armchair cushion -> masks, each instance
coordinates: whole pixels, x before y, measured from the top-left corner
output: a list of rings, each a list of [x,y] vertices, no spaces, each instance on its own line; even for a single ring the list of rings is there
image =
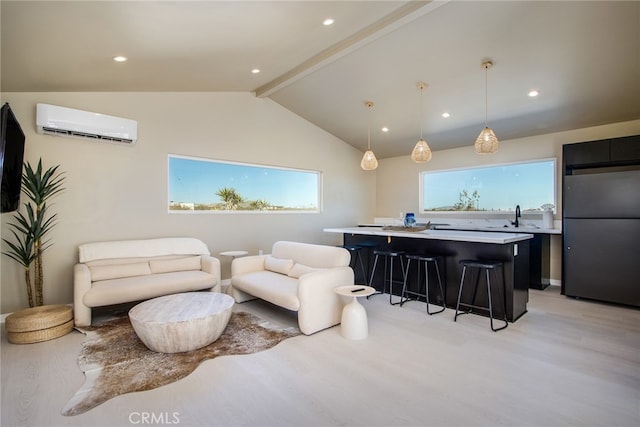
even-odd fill
[[[287,275],[293,266],[295,262],[291,259],[282,259],[274,257],[270,255],[266,255],[264,262],[264,266],[265,270],[271,271],[277,273]]]
[[[288,276],[291,277],[296,278],[300,278],[302,275],[313,272],[320,270],[318,268],[310,267],[306,265],[299,263],[295,263],[291,269],[289,271]]]
[[[254,296],[290,310],[297,311],[300,305],[298,297],[298,280],[287,276],[265,270],[263,271],[246,274],[236,278],[233,283],[233,286],[240,288],[245,292]]]

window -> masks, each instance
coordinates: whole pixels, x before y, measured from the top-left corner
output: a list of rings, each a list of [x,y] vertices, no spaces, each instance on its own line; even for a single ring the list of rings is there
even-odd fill
[[[555,193],[556,159],[546,159],[529,162],[497,165],[481,167],[429,172],[421,172],[421,199],[420,204],[422,212],[453,211],[466,211],[501,212],[514,211],[516,205],[520,205],[522,211],[542,211],[550,205],[555,206]]]
[[[168,162],[168,208],[170,213],[195,212],[320,212],[321,172],[265,166],[169,155]]]

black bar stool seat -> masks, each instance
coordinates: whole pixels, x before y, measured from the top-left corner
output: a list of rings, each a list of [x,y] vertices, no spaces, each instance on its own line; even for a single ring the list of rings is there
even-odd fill
[[[406,271],[404,265],[404,251],[374,249],[373,254],[375,255],[374,262],[369,282],[369,286],[374,287],[373,283],[379,258],[382,257],[384,260],[383,291],[375,294],[386,293],[387,283],[389,284],[389,303],[392,305],[400,304],[401,301],[393,302],[392,298],[393,294],[393,283],[404,283],[406,279],[405,278]],[[394,269],[394,260],[398,260],[400,269],[403,275],[403,279],[402,281],[394,279],[393,271]]]
[[[400,306],[409,301],[417,301],[419,296],[425,298],[427,314],[431,315],[445,311],[445,296],[438,263],[443,257],[438,255],[416,254],[406,254],[407,263],[406,266],[405,279],[402,292]],[[438,286],[440,291],[440,295],[442,299],[442,308],[432,313],[429,308],[429,263],[433,263],[435,265],[435,269],[438,281]],[[412,260],[417,261],[417,274],[419,286],[417,291],[412,291],[407,287],[408,282],[410,265]],[[421,263],[424,263],[424,269],[425,279],[424,283],[425,289],[424,293],[419,292],[422,286],[420,282],[420,267]]]
[[[507,327],[508,323],[506,309],[506,292],[504,278],[503,264],[501,261],[485,260],[466,259],[458,261],[463,267],[462,275],[456,305],[456,312],[453,321],[457,321],[458,315],[470,313],[472,309],[488,311],[490,319],[490,323],[492,331],[498,331]],[[490,271],[493,271],[496,281],[498,278],[498,270],[502,271],[502,284],[496,284],[496,288],[499,298],[502,302],[504,315],[504,325],[497,328],[494,327],[494,322],[492,296],[492,288],[490,280]],[[463,303],[461,301],[467,268],[478,270],[471,303]],[[476,305],[476,298],[481,274],[485,272],[487,288],[487,298],[488,306],[480,306]],[[460,306],[470,308],[466,311],[460,311]]]

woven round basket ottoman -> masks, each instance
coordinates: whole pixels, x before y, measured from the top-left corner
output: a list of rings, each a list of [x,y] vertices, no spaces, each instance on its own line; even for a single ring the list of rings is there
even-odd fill
[[[72,330],[74,326],[72,308],[66,305],[44,305],[25,309],[15,312],[5,318],[5,328],[7,332],[7,338],[10,343],[21,344],[35,343],[49,340],[57,338],[67,334]]]

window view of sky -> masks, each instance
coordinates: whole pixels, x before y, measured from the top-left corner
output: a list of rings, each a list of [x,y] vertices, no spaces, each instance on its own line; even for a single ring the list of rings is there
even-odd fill
[[[522,210],[541,210],[541,206],[545,204],[555,204],[555,160],[546,160],[539,162],[514,164],[434,172],[424,172],[422,178],[423,190],[423,210],[492,210],[513,211],[516,205],[520,205]]]
[[[241,164],[176,156],[170,155],[169,160],[169,204],[201,204],[206,205],[222,203],[223,201],[217,193],[224,188],[233,189],[245,200],[263,200],[274,206],[296,209],[318,209],[319,203],[319,188],[320,172],[295,170],[256,165]]]

